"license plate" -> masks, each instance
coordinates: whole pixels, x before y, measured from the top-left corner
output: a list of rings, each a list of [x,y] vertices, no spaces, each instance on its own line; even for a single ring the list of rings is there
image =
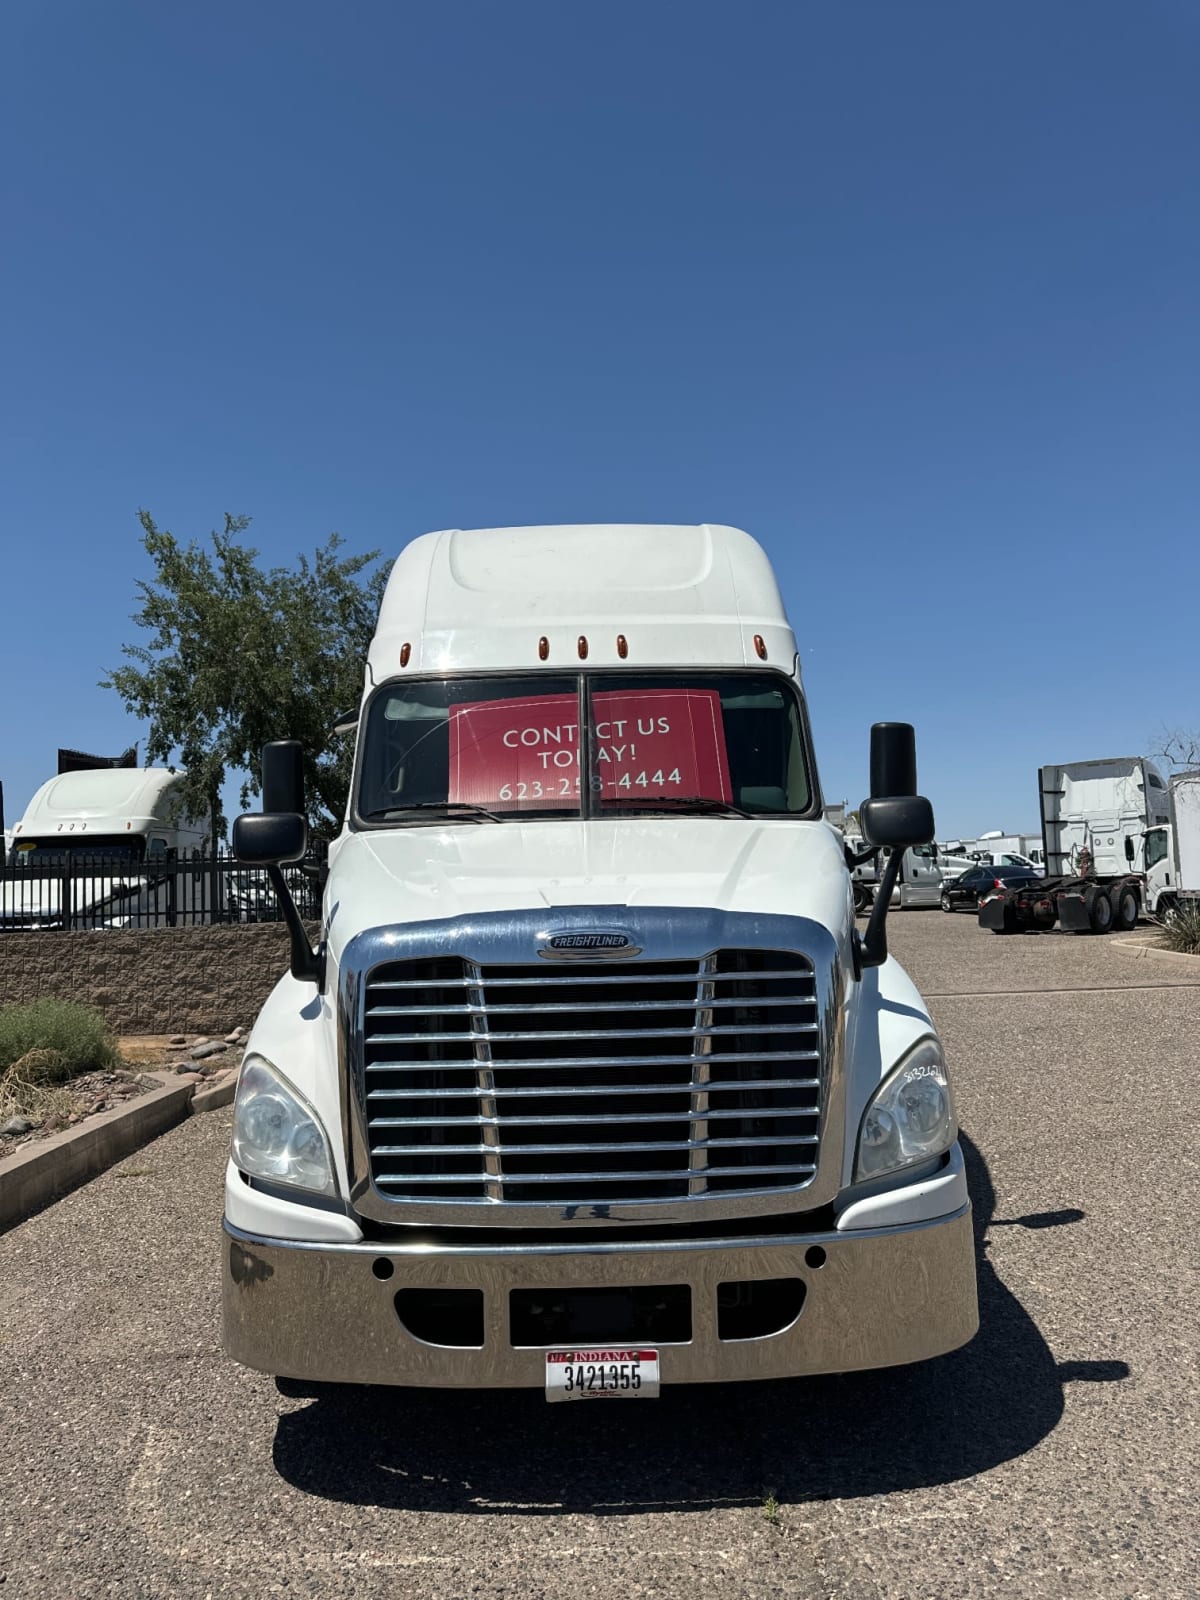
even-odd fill
[[[548,1402],[587,1399],[658,1398],[660,1385],[659,1352],[655,1349],[604,1349],[552,1350],[546,1354],[545,1391]]]

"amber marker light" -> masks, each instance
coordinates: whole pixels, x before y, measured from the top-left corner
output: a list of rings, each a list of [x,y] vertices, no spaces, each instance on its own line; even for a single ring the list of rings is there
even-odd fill
[[[754,647],[759,658],[763,660],[767,660],[767,648],[764,640],[761,635],[756,634],[754,637]]]

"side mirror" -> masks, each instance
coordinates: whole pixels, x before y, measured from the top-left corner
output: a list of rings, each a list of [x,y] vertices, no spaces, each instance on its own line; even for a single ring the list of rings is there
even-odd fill
[[[300,861],[307,848],[307,822],[302,814],[295,812],[266,812],[243,815],[235,820],[232,835],[234,853],[241,862],[265,867],[288,931],[291,952],[290,971],[297,980],[314,982],[318,988],[324,987],[324,949],[313,950],[294,899],[281,870],[281,865]]]
[[[915,731],[912,724],[881,722],[872,725],[870,748],[870,793],[872,799],[917,796]]]
[[[248,864],[274,866],[300,860],[307,850],[307,824],[303,815],[293,812],[266,812],[258,814],[246,814],[236,819],[233,828],[233,846],[235,857]]]
[[[304,787],[302,746],[295,740],[278,740],[264,745],[261,758],[263,814],[290,813],[306,814]]]
[[[859,806],[859,825],[868,844],[891,852],[882,868],[866,932],[861,938],[854,933],[855,970],[881,965],[887,958],[886,915],[907,848],[933,842],[935,825],[931,802],[917,794],[915,729],[908,723],[875,723],[871,730],[870,763],[871,797]]]
[[[931,802],[915,794],[910,796],[882,797],[865,800],[860,809],[860,819],[865,839],[874,846],[903,850],[914,845],[930,843],[934,839],[935,825]]]

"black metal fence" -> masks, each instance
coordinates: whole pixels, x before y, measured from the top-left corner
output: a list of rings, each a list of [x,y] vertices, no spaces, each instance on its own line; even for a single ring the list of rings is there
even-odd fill
[[[264,867],[248,866],[227,853],[138,861],[70,853],[38,863],[35,852],[0,869],[0,932],[25,930],[138,929],[281,921],[282,915]],[[282,869],[303,919],[320,919],[321,861],[315,857]]]

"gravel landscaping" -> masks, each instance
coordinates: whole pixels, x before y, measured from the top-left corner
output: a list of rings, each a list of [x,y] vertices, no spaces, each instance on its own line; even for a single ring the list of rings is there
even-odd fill
[[[38,1059],[47,1052],[34,1050],[12,1064],[0,1077],[0,1166],[22,1146],[84,1123],[88,1118],[113,1109],[173,1080],[211,1088],[238,1070],[247,1030],[239,1028],[220,1040],[201,1035],[129,1036],[118,1040],[119,1061],[110,1067],[83,1073],[64,1082],[39,1082]]]

